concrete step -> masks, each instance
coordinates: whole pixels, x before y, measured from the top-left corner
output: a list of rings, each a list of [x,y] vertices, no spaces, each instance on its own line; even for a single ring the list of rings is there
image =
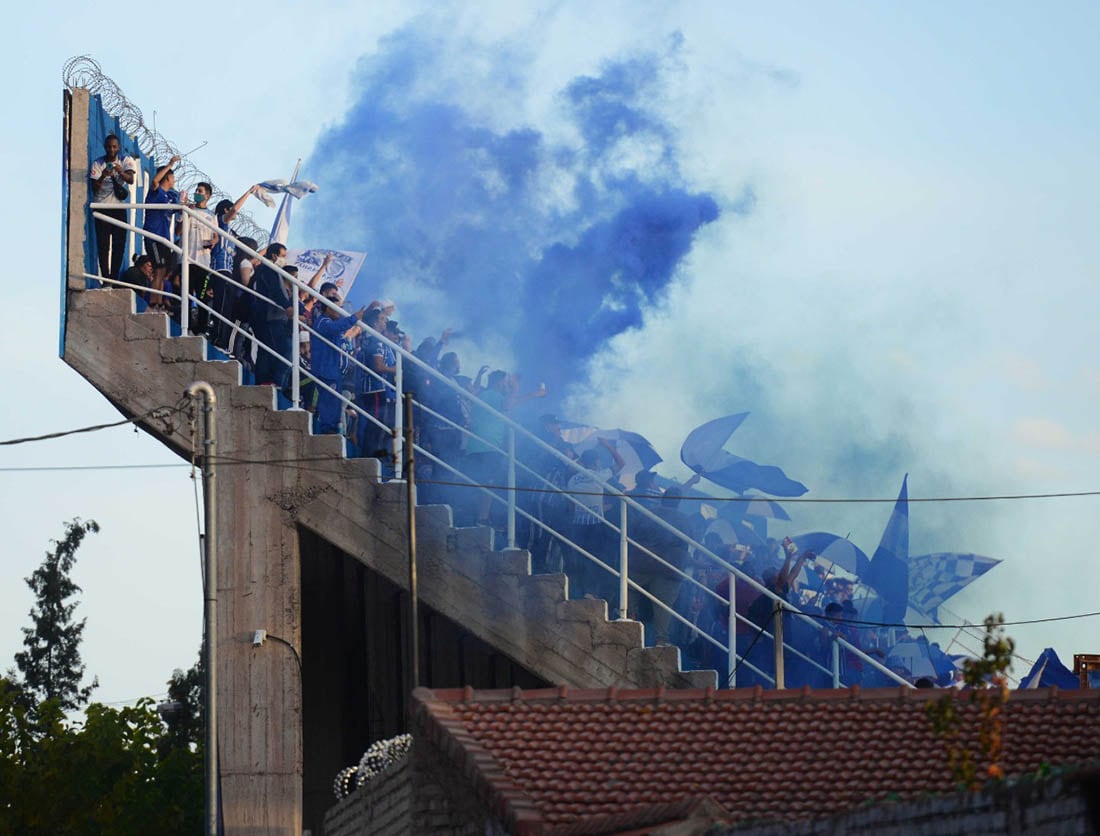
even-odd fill
[[[207,380],[217,392],[218,457],[238,463],[219,476],[233,503],[226,516],[246,509],[260,526],[274,514],[282,527],[302,525],[400,586],[408,586],[404,482],[382,482],[377,459],[347,459],[339,435],[313,436],[307,411],[277,410],[274,387],[241,385],[241,366],[235,361],[207,361],[204,337],[170,337],[168,317],[162,313],[136,313],[130,290],[98,290],[70,293],[64,359],[129,416],[144,415],[154,409],[179,403],[184,389],[195,380]],[[549,681],[577,687],[701,687],[717,685],[714,671],[681,671],[678,648],[645,648],[640,622],[609,620],[606,601],[568,601],[565,575],[532,575],[528,552],[516,549],[494,550],[491,529],[454,527],[450,507],[421,505],[416,511],[419,589],[423,603],[456,622],[527,669]],[[239,587],[261,577],[288,587],[283,591],[265,589],[271,598],[291,601],[291,610],[281,614],[283,635],[299,636],[300,626],[294,607],[297,552],[292,548],[273,573],[255,566],[228,585],[242,596],[257,591]],[[180,454],[190,457],[192,440],[187,420],[142,419],[141,426]],[[266,541],[253,527],[247,537]],[[239,552],[239,543],[226,542],[226,547]]]

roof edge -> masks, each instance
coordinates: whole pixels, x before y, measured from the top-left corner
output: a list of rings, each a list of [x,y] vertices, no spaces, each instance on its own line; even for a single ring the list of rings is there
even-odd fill
[[[455,702],[439,698],[441,692],[421,687],[412,692],[412,718],[414,729],[436,744],[445,756],[471,781],[477,794],[512,831],[520,836],[539,836],[547,831],[548,824],[537,804],[508,774],[504,767],[469,731],[450,706]],[[469,692],[471,699],[474,691],[468,687],[461,692]]]
[[[670,689],[663,687],[648,689],[621,689],[614,687],[594,689],[578,689],[561,685],[556,687],[524,690],[517,687],[509,689],[476,690],[470,687],[445,689],[421,689],[423,702],[439,706],[446,706],[473,703],[486,705],[509,703],[649,703],[656,704],[694,702],[809,702],[813,703],[902,701],[907,702],[924,702],[948,694],[968,699],[972,691],[957,689],[915,689],[902,686],[885,688],[864,689],[857,685],[842,689],[816,689],[764,690],[759,686],[749,689]],[[1010,691],[1008,703],[1061,702],[1100,702],[1100,689],[1084,689],[1066,690],[1053,686],[1048,688]]]

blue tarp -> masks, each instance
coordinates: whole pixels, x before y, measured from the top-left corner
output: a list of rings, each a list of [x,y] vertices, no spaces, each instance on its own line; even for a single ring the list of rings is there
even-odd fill
[[[1053,648],[1046,648],[1038,658],[1027,676],[1020,680],[1019,689],[1031,689],[1055,686],[1064,689],[1075,689],[1080,687],[1079,678],[1062,663]]]

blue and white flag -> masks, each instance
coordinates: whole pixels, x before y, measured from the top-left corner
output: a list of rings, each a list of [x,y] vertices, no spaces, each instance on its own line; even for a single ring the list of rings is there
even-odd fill
[[[883,621],[890,623],[901,623],[905,617],[909,596],[909,532],[907,482],[906,474],[897,500],[878,547],[872,557],[868,575],[863,580],[878,593],[883,603]]]
[[[269,238],[269,243],[286,244],[289,236],[289,230],[292,207],[292,199],[300,199],[306,195],[317,191],[317,185],[309,181],[298,181],[298,175],[301,163],[299,159],[290,182],[280,178],[265,180],[259,184],[258,196],[264,199],[267,192],[283,193],[283,199],[277,212]],[[268,203],[271,198],[267,198],[264,202]]]
[[[301,199],[306,195],[318,191],[318,187],[314,182],[303,180],[295,180],[291,182],[280,178],[263,181],[257,185],[266,192],[279,193]]]
[[[342,299],[347,299],[356,278],[366,258],[366,253],[349,251],[312,248],[310,249],[288,249],[286,255],[287,265],[297,265],[299,272],[299,278],[305,282],[311,281],[327,255],[332,257],[322,282],[332,282],[337,286]]]
[[[945,553],[912,556],[909,560],[909,604],[915,609],[930,616],[938,607],[973,581],[1001,562],[997,559],[974,554]]]
[[[691,469],[714,483],[742,494],[751,489],[775,496],[786,497],[796,497],[808,492],[805,485],[787,477],[781,468],[771,465],[762,465],[726,451],[724,445],[749,414],[745,412],[718,418],[697,427],[688,435],[681,447],[681,460]]]

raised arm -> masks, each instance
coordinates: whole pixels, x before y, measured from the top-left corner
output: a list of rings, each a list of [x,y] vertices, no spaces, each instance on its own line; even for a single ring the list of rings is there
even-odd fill
[[[322,263],[308,284],[308,287],[315,290],[319,287],[326,272],[333,259],[333,253],[327,253]],[[304,304],[307,310],[311,310],[317,298],[303,289],[300,292],[300,297]]]
[[[623,469],[625,462],[622,456],[613,444],[612,445],[608,439],[600,437],[598,440],[601,445],[608,450],[612,457],[613,463],[613,472],[617,474]]]
[[[159,188],[164,177],[180,159],[179,155],[174,155],[167,164],[159,168],[154,177],[151,184],[151,190],[155,190]]]
[[[242,195],[224,215],[224,221],[228,223],[234,220],[242,208],[248,197],[253,194],[258,187],[255,183]]]

